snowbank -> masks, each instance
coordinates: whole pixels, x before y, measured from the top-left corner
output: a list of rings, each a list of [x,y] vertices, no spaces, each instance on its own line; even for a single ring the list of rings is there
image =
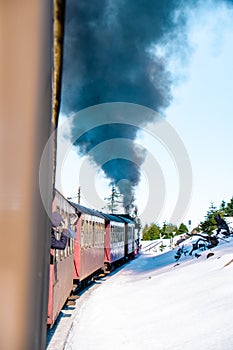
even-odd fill
[[[233,350],[233,328],[231,322],[233,318],[233,239],[229,238],[211,251],[215,254],[207,259],[208,251],[201,252],[201,256],[197,258],[184,254],[176,264],[174,256],[177,249],[158,255],[142,253],[140,257],[131,262],[118,272],[99,285],[80,306],[75,318],[65,346],[65,350],[102,350],[109,346],[112,350],[182,350]]]

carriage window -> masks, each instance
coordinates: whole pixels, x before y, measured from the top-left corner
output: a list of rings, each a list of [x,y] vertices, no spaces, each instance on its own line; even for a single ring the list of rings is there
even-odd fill
[[[89,247],[88,246],[88,222],[86,219],[85,224],[85,248]]]
[[[99,246],[100,227],[98,222],[96,222],[95,229],[95,245],[94,243],[95,247]]]
[[[105,231],[105,226],[104,222],[101,226],[101,234],[102,232],[101,238],[102,236],[101,242],[102,247],[104,245]]]
[[[98,223],[98,246],[101,247],[102,245],[102,233],[103,227],[101,223]]]
[[[88,229],[89,233],[89,247],[93,246],[92,245],[93,239],[93,226],[91,221],[89,221],[89,231]]]
[[[81,249],[85,248],[84,247],[84,236],[85,224],[84,220],[82,220],[81,225]]]
[[[111,233],[110,242],[113,243],[114,241],[114,227],[112,224],[111,226],[110,235]]]

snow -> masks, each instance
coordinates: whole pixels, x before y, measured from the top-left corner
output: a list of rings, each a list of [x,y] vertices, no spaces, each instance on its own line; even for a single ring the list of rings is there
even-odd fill
[[[207,259],[207,255],[210,251],[197,251],[202,255],[198,258],[183,254],[177,263],[174,256],[178,248],[162,254],[145,252],[109,277],[99,281],[86,293],[78,300],[71,328],[65,341],[64,350],[102,350],[108,347],[114,350],[155,350],[233,350],[233,329],[231,321],[233,320],[233,281],[232,277],[233,269],[233,237],[226,240],[221,240],[219,245],[210,252],[215,254]],[[186,242],[187,249],[191,250],[191,239]],[[63,344],[60,348],[58,343],[56,349],[63,349]]]

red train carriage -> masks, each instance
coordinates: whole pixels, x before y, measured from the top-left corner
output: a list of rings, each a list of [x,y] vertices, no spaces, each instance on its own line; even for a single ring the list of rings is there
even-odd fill
[[[108,214],[101,213],[105,218],[105,229],[104,254],[104,263],[107,270],[110,270],[112,265],[124,259],[125,255],[125,225],[122,219],[116,216]]]
[[[47,323],[51,328],[54,323],[61,310],[70,294],[73,288],[73,271],[74,249],[74,237],[69,237],[67,243],[65,250],[51,249],[50,274],[49,287],[48,310],[48,316]],[[75,226],[74,224],[77,218],[75,208],[56,190],[55,198],[53,202],[53,212],[55,211],[59,212],[64,219],[68,220],[69,226],[75,234]],[[59,239],[61,232],[61,228],[57,228],[56,237]]]
[[[75,208],[78,216],[77,228],[77,232],[74,245],[74,279],[80,281],[78,282],[84,281],[87,277],[91,277],[95,272],[103,268],[104,264],[104,245],[105,225],[105,221],[103,216],[98,212],[94,210],[89,209],[79,204],[71,203]]]

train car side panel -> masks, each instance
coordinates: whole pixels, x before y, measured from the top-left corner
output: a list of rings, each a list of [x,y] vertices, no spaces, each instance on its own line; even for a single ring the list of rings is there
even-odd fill
[[[92,274],[96,271],[103,267],[104,261],[104,252],[103,248],[89,248],[81,250],[81,261],[80,280],[86,279],[85,278]]]
[[[130,255],[134,253],[135,247],[135,226],[132,224],[128,223],[127,226],[127,231],[128,245],[128,249],[127,254]]]
[[[105,216],[106,220],[106,229],[104,247],[105,251],[105,255],[104,260],[105,264],[111,265],[113,263],[124,258],[125,254],[125,226],[123,221],[119,218],[109,214],[102,214]]]
[[[98,212],[82,206],[73,202],[72,204],[76,209],[79,216],[75,241],[74,260],[74,279],[81,281],[89,277],[95,272],[103,267],[104,263],[104,247],[105,225],[105,221],[103,216]]]
[[[48,305],[48,310],[47,323],[48,325],[52,325],[53,323],[53,293],[54,269],[52,265],[50,265],[49,285]]]
[[[79,280],[80,278],[80,274],[81,256],[81,228],[82,216],[79,216],[79,218],[77,224],[76,235],[74,245],[74,278],[75,280]]]
[[[104,262],[108,264],[109,263],[111,262],[111,258],[110,245],[110,221],[106,221],[105,224],[105,231],[104,248]]]
[[[63,219],[67,220],[69,229],[68,237],[67,244],[64,250],[55,249],[51,249],[50,273],[49,288],[48,313],[48,318],[47,323],[51,326],[53,325],[58,315],[70,294],[73,288],[73,276],[74,254],[74,240],[76,232],[75,222],[77,218],[75,210],[66,199],[62,196],[60,192],[56,190],[55,197],[54,202],[53,200],[52,210],[60,213]],[[61,234],[62,229],[59,225],[56,230],[55,235],[58,240]]]
[[[52,289],[52,293],[50,293],[49,303],[48,318],[48,323],[51,327],[55,321],[72,290],[73,286],[73,256],[71,255],[64,260],[59,262],[60,263],[55,263],[54,268],[51,268],[50,279],[50,288]]]
[[[81,231],[81,245],[80,256],[81,254],[80,263],[80,280],[82,280],[94,273],[96,271],[103,267],[104,261],[104,243],[105,223],[103,218],[97,216],[97,213],[90,213],[94,215],[82,214]]]

